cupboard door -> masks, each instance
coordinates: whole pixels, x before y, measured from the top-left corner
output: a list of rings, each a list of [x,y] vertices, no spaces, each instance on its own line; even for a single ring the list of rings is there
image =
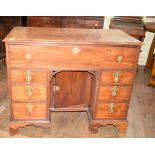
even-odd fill
[[[57,73],[55,77],[56,82],[55,85],[55,93],[54,108],[81,108],[88,107],[89,102],[90,98],[91,86],[92,75],[90,73],[86,72],[65,71],[64,71]]]

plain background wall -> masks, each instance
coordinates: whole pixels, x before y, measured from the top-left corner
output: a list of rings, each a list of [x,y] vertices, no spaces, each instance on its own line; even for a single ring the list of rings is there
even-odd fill
[[[139,61],[139,65],[145,65],[147,60],[148,53],[152,42],[153,36],[155,34],[148,32],[146,32],[144,42],[144,44],[141,49],[142,49],[142,52],[140,54]],[[110,21],[113,16],[105,16],[104,27],[104,29],[109,29],[109,27]],[[144,22],[155,22],[155,18],[147,18],[144,16],[143,18]]]

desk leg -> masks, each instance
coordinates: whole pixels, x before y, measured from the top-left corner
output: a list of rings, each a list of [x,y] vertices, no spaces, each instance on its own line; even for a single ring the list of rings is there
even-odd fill
[[[147,69],[152,69],[153,65],[153,57],[152,59],[155,47],[155,34],[150,48],[147,60],[144,71]]]
[[[50,134],[49,131],[51,131],[51,127],[52,127],[50,122],[47,122],[43,123],[45,122],[41,123],[35,123],[27,122],[29,123],[25,122],[11,122],[9,125],[10,135],[12,136],[17,134],[18,133],[18,129],[21,128],[23,128],[27,126],[31,126],[40,127],[44,129],[46,131],[45,134]]]
[[[112,125],[116,127],[118,127],[118,137],[125,137],[128,125],[128,122],[125,120],[120,121],[118,120],[98,120],[100,121],[96,120],[94,120],[90,123],[89,128],[90,132],[92,133],[96,133],[98,132],[98,128],[101,127],[108,125]]]

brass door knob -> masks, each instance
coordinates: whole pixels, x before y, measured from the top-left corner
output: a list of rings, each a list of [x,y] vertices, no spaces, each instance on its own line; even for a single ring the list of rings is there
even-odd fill
[[[33,75],[31,71],[29,70],[27,70],[25,74],[26,80],[28,82],[30,82],[32,79],[32,75]]]
[[[122,63],[123,59],[123,55],[122,57],[121,55],[117,57],[117,60],[119,64]]]
[[[76,47],[72,48],[72,52],[75,54],[81,53],[80,52],[80,48],[78,46],[74,46]]]
[[[117,86],[115,86],[110,90],[112,90],[112,94],[111,94],[113,98],[116,96],[119,90]]]
[[[32,114],[33,110],[33,105],[30,103],[28,103],[27,106],[27,112],[30,116]]]
[[[119,80],[120,80],[121,72],[119,71],[117,71],[113,73],[114,81],[115,84],[118,84]]]
[[[28,96],[32,96],[32,87],[31,86],[27,86],[27,94]]]
[[[60,91],[60,87],[59,86],[55,86],[55,91],[58,92]]]
[[[26,53],[25,58],[26,61],[30,61],[31,59],[31,54],[30,53]]]
[[[114,107],[115,107],[114,103],[110,103],[108,107],[108,111],[109,113],[113,113],[114,111]]]
[[[97,22],[96,24],[94,24],[95,27],[99,27],[98,26]]]

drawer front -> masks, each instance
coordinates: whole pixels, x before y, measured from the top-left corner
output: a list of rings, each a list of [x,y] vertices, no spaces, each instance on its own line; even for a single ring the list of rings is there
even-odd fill
[[[131,85],[133,82],[133,80],[135,72],[133,71],[127,71],[116,70],[112,71],[103,71],[101,74],[101,84],[108,84],[112,85],[113,84],[118,85],[118,84],[122,85],[120,84],[125,85]]]
[[[43,101],[47,100],[47,86],[45,85],[35,86],[37,85],[26,85],[28,86],[24,85],[24,86],[13,85],[12,88],[12,100],[18,102],[24,102],[28,100],[30,101],[34,101],[43,100]]]
[[[10,80],[13,82],[35,82],[46,83],[47,81],[47,73],[46,71],[42,71],[26,70],[11,70],[10,73]]]
[[[33,119],[31,120],[40,119],[47,119],[47,104],[45,103],[12,103],[12,107],[13,119],[17,120],[24,119],[30,120]]]
[[[61,68],[61,67],[69,69],[69,68],[73,68],[96,69],[102,69],[106,68],[106,69],[110,68],[115,69],[133,69],[136,67],[137,63],[137,49],[133,48],[117,47],[106,47],[98,45],[78,45],[80,46],[69,45],[37,46],[31,46],[15,45],[9,46],[10,50],[10,65],[11,67],[26,68],[50,68],[52,67],[57,68]]]
[[[99,119],[122,119],[126,117],[127,112],[128,108],[128,104],[126,103],[102,103],[104,104],[98,103],[100,104],[97,104],[95,117]]]
[[[131,93],[131,86],[100,86],[99,91],[99,100],[104,101],[128,101],[130,97]]]

